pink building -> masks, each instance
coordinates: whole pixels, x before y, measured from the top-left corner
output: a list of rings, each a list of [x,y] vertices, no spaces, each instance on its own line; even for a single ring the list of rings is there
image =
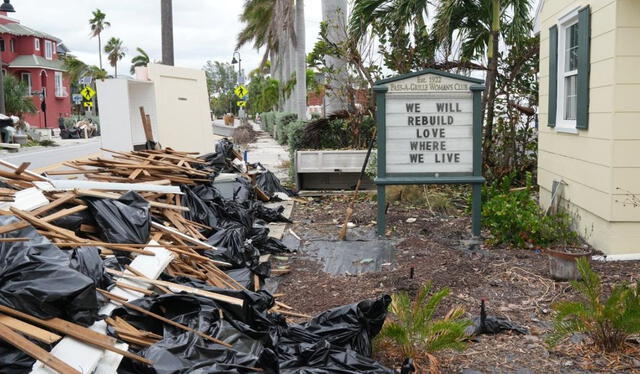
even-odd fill
[[[8,17],[6,12],[0,12],[0,52],[3,73],[11,74],[19,79],[28,83],[31,97],[38,109],[38,113],[25,115],[25,119],[34,127],[45,128],[58,128],[58,115],[68,116],[71,112],[70,83],[65,73],[63,63],[59,58],[59,52],[66,52],[65,46],[61,45],[61,40],[51,35],[30,28],[20,24],[18,20]]]

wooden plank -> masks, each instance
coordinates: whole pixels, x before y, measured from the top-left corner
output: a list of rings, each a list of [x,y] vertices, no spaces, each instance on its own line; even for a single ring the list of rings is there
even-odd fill
[[[37,180],[45,181],[49,181],[49,179],[37,174],[32,172],[28,170],[24,170],[23,173]],[[19,167],[6,161],[0,160],[0,165],[2,165],[6,167],[15,171],[19,169]]]
[[[153,364],[149,360],[129,352],[120,350],[114,347],[115,340],[105,335],[96,332],[76,324],[57,318],[53,318],[48,320],[44,320],[10,308],[0,305],[0,312],[7,314],[50,328],[63,334],[68,335],[76,339],[94,346],[115,352],[129,358],[148,365]]]
[[[81,372],[76,370],[37,345],[31,342],[3,324],[0,324],[0,338],[15,347],[32,357],[40,361],[49,367],[62,374],[82,374]]]
[[[75,198],[75,195],[74,195],[70,193],[65,193],[59,198],[48,204],[37,209],[32,211],[33,215],[37,216],[43,213],[56,208],[59,206],[64,204]]]
[[[36,226],[41,227],[50,231],[56,232],[61,235],[71,240],[72,241],[85,242],[87,241],[78,237],[72,232],[68,230],[52,225],[24,211],[11,207],[10,209],[12,213],[27,221]]]
[[[145,282],[150,284],[163,286],[171,289],[175,289],[210,298],[219,301],[229,303],[229,304],[243,306],[245,302],[241,299],[199,289],[178,284],[159,280],[155,280],[144,277],[132,276],[111,269],[107,269],[107,272],[120,277],[127,279]]]
[[[52,344],[58,341],[62,338],[61,336],[40,328],[27,323],[15,318],[2,314],[0,314],[0,324],[3,324],[20,333],[35,339],[41,342],[48,344]]]
[[[31,162],[24,162],[13,172],[17,175],[19,175],[25,171],[31,164]]]
[[[95,191],[83,190],[76,190],[73,192],[79,196],[87,196],[100,198],[117,199],[121,197],[121,194],[113,193],[108,193]],[[155,207],[157,208],[177,210],[182,211],[189,211],[189,208],[185,207],[167,204],[157,202],[153,201],[147,201],[151,207]]]

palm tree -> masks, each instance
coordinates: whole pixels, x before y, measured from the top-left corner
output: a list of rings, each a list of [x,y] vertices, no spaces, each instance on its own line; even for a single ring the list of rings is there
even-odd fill
[[[326,56],[327,66],[336,72],[331,77],[331,81],[327,81],[328,89],[325,96],[325,110],[326,114],[331,114],[342,109],[346,109],[345,100],[340,97],[340,93],[349,88],[344,85],[348,81],[347,72],[347,65],[344,60],[331,56]],[[323,23],[324,21],[328,27],[327,37],[330,42],[339,45],[343,44],[347,36],[346,18],[348,9],[346,0],[322,0]]]
[[[306,75],[307,71],[306,56],[306,46],[305,39],[306,35],[305,26],[304,0],[296,0],[295,28],[297,45],[295,49],[295,60],[296,82],[294,101],[294,113],[298,114],[298,119],[306,120],[307,94]]]
[[[125,54],[125,49],[122,42],[119,38],[112,37],[107,43],[104,50],[108,55],[108,59],[111,66],[114,67],[114,73],[116,79],[117,77],[117,63],[124,58]]]
[[[63,65],[70,82],[71,87],[73,92],[77,92],[78,81],[87,74],[89,67],[82,61],[78,59],[73,55],[67,52],[62,58]]]
[[[494,111],[498,70],[499,44],[501,39],[509,45],[514,45],[522,41],[529,36],[532,26],[530,11],[532,0],[441,0],[437,8],[434,30],[440,43],[451,45],[456,42],[460,43],[460,53],[462,59],[470,60],[487,60],[486,88],[483,99],[483,104],[486,114],[484,141],[483,148],[485,160],[489,154],[493,143],[493,131]]]
[[[369,33],[375,34],[377,39],[385,40],[389,47],[385,49],[384,57],[387,67],[401,74],[407,73],[417,66],[421,68],[427,63],[432,62],[435,51],[435,47],[428,29],[429,5],[434,3],[433,0],[357,0],[349,18],[349,35],[359,41],[367,38]]]
[[[295,11],[294,0],[245,0],[243,12],[240,16],[240,21],[245,25],[238,36],[237,49],[251,42],[255,49],[265,49],[262,61],[263,66],[267,60],[271,60],[271,76],[279,80],[283,91],[291,78],[289,74],[292,70],[293,58],[296,54],[286,53],[291,48],[296,48],[297,44],[295,28]]]
[[[28,87],[26,82],[20,82],[17,78],[10,74],[4,75],[5,114],[20,116],[25,113],[36,113],[37,109],[28,91]]]
[[[106,14],[99,9],[97,9],[91,13],[93,17],[89,21],[91,28],[91,38],[98,36],[99,50],[99,58],[100,68],[102,68],[102,59],[101,52],[102,54],[101,38],[101,34],[104,29],[111,26],[110,22],[106,21],[105,22]]]
[[[132,75],[135,74],[135,68],[138,67],[143,67],[147,66],[150,62],[150,59],[147,53],[142,48],[138,47],[136,49],[138,53],[138,55],[134,56],[131,61],[132,61],[132,65],[130,69],[130,72]]]

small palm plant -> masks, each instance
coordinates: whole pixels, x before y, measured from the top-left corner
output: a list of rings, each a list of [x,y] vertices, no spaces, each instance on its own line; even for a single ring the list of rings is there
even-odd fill
[[[385,324],[379,336],[383,340],[389,341],[399,346],[404,357],[413,358],[417,368],[425,356],[429,362],[429,368],[432,373],[438,373],[437,360],[431,353],[446,349],[452,349],[461,351],[466,348],[465,339],[465,329],[471,325],[471,321],[463,318],[464,310],[460,308],[454,308],[448,312],[444,318],[434,319],[435,312],[443,299],[450,294],[450,289],[444,288],[431,294],[433,283],[429,282],[422,287],[415,300],[411,302],[409,295],[405,292],[400,292],[394,296],[391,306],[391,312],[395,317],[395,321],[390,321]]]
[[[640,333],[640,280],[636,285],[620,284],[614,286],[609,297],[605,299],[603,295],[603,288],[600,277],[597,273],[592,270],[587,259],[583,258],[577,261],[577,266],[582,276],[582,281],[573,281],[572,286],[580,293],[582,300],[574,302],[564,301],[556,304],[552,307],[558,312],[554,326],[554,330],[548,339],[549,345],[554,346],[562,339],[572,333],[579,332],[584,333],[591,337],[597,346],[607,352],[616,351],[623,347],[629,336]]]

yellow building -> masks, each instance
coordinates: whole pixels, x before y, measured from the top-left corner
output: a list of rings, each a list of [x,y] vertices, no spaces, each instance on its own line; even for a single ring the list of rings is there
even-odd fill
[[[580,235],[596,248],[613,258],[624,259],[640,259],[640,206],[634,206],[632,200],[640,200],[640,0],[540,0],[535,20],[540,39],[539,150],[538,183],[540,187],[540,200],[543,207],[549,206],[555,193],[575,217],[576,228]]]

